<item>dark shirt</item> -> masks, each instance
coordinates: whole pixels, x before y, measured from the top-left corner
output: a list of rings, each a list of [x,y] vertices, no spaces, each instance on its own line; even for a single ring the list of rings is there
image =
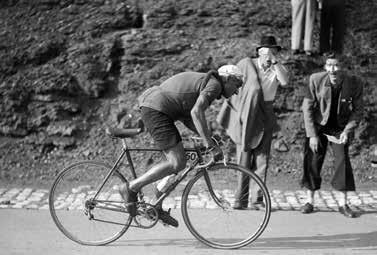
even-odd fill
[[[203,81],[207,75],[206,73],[192,72],[184,72],[173,76],[164,82],[159,86],[152,87],[146,90],[139,98],[139,103],[140,107],[148,107],[164,113],[174,120],[179,120],[191,118],[191,111],[198,98],[202,94],[210,105],[216,98],[220,98],[222,93],[222,85],[213,75],[205,85]]]
[[[341,90],[341,84],[335,85],[329,84],[330,87],[331,85],[331,101],[330,112],[329,117],[326,124],[321,128],[322,132],[328,134],[338,136],[342,130],[339,126],[338,120],[338,106],[339,98]]]

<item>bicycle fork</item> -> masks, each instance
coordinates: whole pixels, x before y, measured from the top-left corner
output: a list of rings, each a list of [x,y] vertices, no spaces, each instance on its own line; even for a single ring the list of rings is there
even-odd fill
[[[231,208],[231,204],[227,201],[224,199],[220,197],[220,198],[216,195],[213,189],[210,178],[208,174],[207,169],[202,169],[203,175],[208,188],[210,194],[214,201],[218,206],[224,210]],[[200,172],[199,170],[198,175]]]

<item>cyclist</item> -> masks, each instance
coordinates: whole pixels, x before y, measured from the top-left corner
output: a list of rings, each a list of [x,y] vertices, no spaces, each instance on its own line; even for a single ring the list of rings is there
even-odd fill
[[[166,160],[155,165],[145,173],[139,177],[126,183],[120,187],[119,191],[123,198],[127,204],[127,209],[132,216],[136,216],[136,210],[137,192],[144,186],[161,179],[166,176],[177,173],[185,168],[186,164],[186,159],[181,137],[174,123],[178,120],[184,123],[186,127],[198,134],[203,138],[204,144],[207,148],[211,148],[212,153],[216,158],[222,157],[222,151],[218,146],[211,138],[211,133],[206,123],[205,111],[208,107],[215,99],[220,99],[223,95],[226,99],[234,94],[238,93],[238,89],[244,84],[244,76],[241,70],[235,65],[224,65],[216,71],[211,71],[207,73],[193,72],[184,72],[173,76],[164,82],[159,86],[152,87],[146,90],[139,98],[139,105],[141,109],[141,116],[146,128],[151,135],[158,148],[161,149],[166,157]],[[158,210],[160,219],[165,223],[177,227],[178,223],[175,219],[170,216],[169,212],[164,211],[159,206]]]

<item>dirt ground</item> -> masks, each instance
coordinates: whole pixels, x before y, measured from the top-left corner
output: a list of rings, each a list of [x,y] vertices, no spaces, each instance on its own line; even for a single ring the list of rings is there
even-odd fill
[[[282,61],[290,71],[292,78],[289,85],[278,90],[274,106],[281,129],[275,136],[267,181],[270,189],[298,189],[302,170],[302,142],[305,135],[302,125],[301,104],[310,74],[323,70],[323,58],[318,55],[309,58],[305,55],[295,56],[290,55],[291,9],[290,1],[284,0],[210,0],[202,1],[180,0],[110,0],[72,0],[32,1],[10,0],[0,2],[0,108],[0,187],[21,186],[48,188],[60,170],[78,160],[103,160],[112,163],[118,154],[120,143],[106,136],[104,130],[108,126],[129,127],[139,115],[135,99],[144,89],[159,84],[171,75],[187,70],[206,72],[226,63],[235,63],[247,56],[255,57],[255,48],[259,43],[261,35],[272,34],[283,48],[281,55]],[[371,166],[371,154],[377,145],[377,89],[376,20],[373,15],[377,9],[377,2],[373,0],[347,1],[347,30],[345,44],[346,67],[350,74],[359,75],[364,85],[365,109],[362,122],[356,132],[351,154],[357,188],[377,188],[377,170]],[[221,104],[219,100],[209,108],[208,115],[212,131],[224,134],[214,120]],[[324,188],[328,188],[332,173],[332,157],[330,152],[323,170]],[[152,146],[149,135],[143,134],[129,142],[131,146]],[[140,173],[147,169],[149,156],[135,155],[135,161]],[[314,33],[314,47],[318,49],[319,35],[318,16]],[[288,151],[280,152],[275,149],[275,143],[283,141],[288,147]],[[228,138],[225,147],[230,157],[234,157],[235,150]],[[185,140],[190,134],[183,130],[182,136]]]

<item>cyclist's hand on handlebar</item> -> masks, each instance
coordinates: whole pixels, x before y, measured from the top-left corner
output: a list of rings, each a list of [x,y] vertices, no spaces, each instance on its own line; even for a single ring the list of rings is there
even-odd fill
[[[215,162],[223,159],[224,157],[223,152],[219,146],[218,145],[214,145],[212,146],[210,151]]]
[[[221,145],[222,144],[222,140],[220,135],[216,134],[214,134],[211,138],[214,143],[218,145]]]

